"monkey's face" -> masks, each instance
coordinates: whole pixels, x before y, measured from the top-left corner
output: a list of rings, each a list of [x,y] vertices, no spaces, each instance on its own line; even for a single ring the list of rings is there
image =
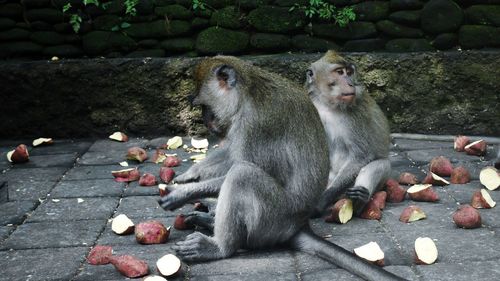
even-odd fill
[[[216,58],[207,59],[201,62],[197,67],[195,71],[195,76],[197,88],[193,95],[192,104],[202,106],[204,122],[211,131],[219,135],[223,134],[225,130],[230,124],[231,120],[239,106],[239,87],[238,83],[240,79],[235,68],[223,57],[214,57]]]
[[[322,103],[341,108],[342,109],[351,107],[355,105],[357,100],[361,97],[362,93],[361,87],[357,84],[355,75],[356,73],[354,65],[348,63],[342,59],[334,62],[329,61],[323,57],[323,58],[313,63],[307,71],[307,80],[306,84],[310,95],[314,98],[319,99]]]

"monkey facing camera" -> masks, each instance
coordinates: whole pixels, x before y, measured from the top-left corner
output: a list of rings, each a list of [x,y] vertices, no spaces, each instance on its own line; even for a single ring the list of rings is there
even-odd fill
[[[358,81],[356,67],[334,51],[329,51],[321,58],[312,64],[306,73],[306,88],[311,99],[319,114],[327,135],[329,151],[330,169],[327,190],[323,193],[314,213],[316,216],[321,214],[341,197],[346,196],[353,200],[354,210],[358,216],[370,198],[383,184],[389,176],[391,168],[389,158],[390,133],[387,119],[372,97],[366,92]]]
[[[270,73],[233,57],[218,56],[202,61],[195,69],[197,92],[193,99],[193,105],[205,106],[212,111],[217,124],[226,130],[225,143],[202,161],[193,165],[188,171],[176,177],[177,186],[169,186],[170,193],[159,200],[159,204],[166,210],[176,209],[188,202],[208,197],[218,197],[213,226],[213,237],[195,231],[183,240],[172,247],[184,261],[204,261],[230,257],[240,248],[255,249],[283,245],[315,255],[340,266],[367,280],[405,280],[372,264],[367,263],[348,251],[314,234],[310,229],[308,223],[309,216],[327,185],[329,167],[328,148],[324,130],[316,109],[302,89],[278,75]],[[305,160],[309,165],[298,165]]]

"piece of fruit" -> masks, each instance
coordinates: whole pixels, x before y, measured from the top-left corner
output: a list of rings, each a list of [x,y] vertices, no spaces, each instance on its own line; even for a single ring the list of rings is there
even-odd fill
[[[120,170],[111,172],[115,179],[113,179],[117,182],[130,182],[134,181],[139,180],[140,176],[140,174],[138,168],[129,168]]]
[[[324,218],[326,222],[334,222],[344,224],[348,222],[352,218],[353,214],[353,209],[352,200],[345,198],[338,200],[330,209],[330,215]]]
[[[410,187],[407,191],[407,192],[411,200],[416,201],[430,202],[434,202],[439,200],[439,197],[437,193],[433,189],[431,184],[420,184]]]
[[[165,277],[170,277],[175,275],[179,273],[181,269],[182,265],[182,264],[179,258],[172,254],[167,254],[157,260],[156,265],[159,274]]]
[[[487,143],[483,140],[480,140],[473,142],[465,146],[465,153],[469,155],[482,156],[486,154],[487,147]]]
[[[40,138],[33,140],[33,144],[32,142],[33,147],[39,146],[42,145],[46,145],[53,144],[53,139],[51,138]]]
[[[128,140],[128,136],[125,134],[121,132],[114,132],[113,134],[109,136],[110,139],[121,142],[127,142]]]
[[[139,180],[139,185],[142,186],[152,186],[157,184],[156,178],[153,174],[149,173],[146,173],[142,175]]]
[[[453,167],[449,159],[443,156],[437,156],[439,157],[434,157],[430,162],[430,172],[431,172],[439,176],[450,176],[453,169]]]
[[[158,244],[165,243],[169,236],[170,232],[170,228],[166,228],[161,222],[153,220],[140,223],[135,226],[135,233],[136,241],[141,244]]]
[[[195,202],[193,208],[194,211],[205,212],[209,212],[209,210],[208,206],[207,206],[201,202]]]
[[[488,190],[495,190],[500,187],[500,175],[499,171],[495,168],[489,166],[482,169],[480,173],[479,177],[481,184],[485,186]]]
[[[382,212],[375,202],[372,200],[370,200],[365,206],[361,214],[360,213],[360,218],[372,220],[380,220],[382,216]]]
[[[418,179],[417,179],[416,175],[413,174],[408,172],[404,172],[400,174],[398,182],[401,184],[408,185],[413,185],[418,183]]]
[[[163,162],[166,158],[168,156],[166,156],[164,151],[160,149],[157,149],[153,155],[151,161],[157,164]]]
[[[126,158],[128,159],[126,160],[135,160],[142,163],[143,162],[148,159],[148,157],[147,152],[143,149],[139,147],[132,147],[128,149]]]
[[[432,172],[429,172],[422,182],[424,184],[428,184],[442,186],[451,184],[450,183],[450,182],[443,178]]]
[[[382,266],[384,265],[384,253],[381,249],[377,243],[372,241],[367,244],[364,245],[354,249],[354,252],[357,256],[377,265]]]
[[[454,184],[464,184],[470,182],[470,174],[468,170],[464,167],[463,166],[459,166],[454,168],[451,175],[450,182]]]
[[[414,246],[415,248],[415,259],[417,264],[423,264],[427,265],[432,264],[437,260],[438,256],[438,251],[436,246],[434,242],[431,238],[427,237],[420,237],[415,240]]]
[[[168,189],[166,184],[159,184],[158,186],[160,198],[161,197],[168,195],[169,192],[170,194],[170,191]]]
[[[393,179],[389,179],[386,183],[386,187],[387,197],[386,201],[389,202],[394,203],[398,203],[403,201],[407,192],[403,187],[401,187],[397,181]]]
[[[487,209],[495,207],[496,203],[491,197],[486,189],[482,189],[475,192],[474,191],[471,201],[471,206],[475,208],[483,208]]]
[[[383,210],[385,208],[385,204],[387,199],[387,192],[385,191],[378,191],[380,192],[376,192],[372,197],[371,200],[375,201],[374,202],[380,210]]]
[[[164,278],[164,277],[156,275],[151,275],[146,277],[141,281],[166,281],[168,280]]]
[[[166,167],[175,167],[180,165],[181,164],[181,160],[178,157],[174,156],[168,156],[164,159],[163,164],[163,166]]]
[[[458,209],[453,215],[453,220],[455,224],[459,227],[469,229],[481,227],[481,217],[479,211],[471,206],[466,204],[467,205],[461,205]]]
[[[413,205],[409,205],[411,206],[406,207],[402,212],[399,219],[402,222],[407,223],[423,219],[427,218],[426,217],[426,215],[420,207]]]
[[[123,275],[130,278],[134,278],[143,276],[149,274],[149,268],[146,262],[133,256],[129,255],[122,255],[120,256],[112,256],[110,259],[110,263]]]
[[[204,149],[208,148],[209,144],[208,140],[206,139],[198,139],[192,138],[191,141],[191,146],[197,149]]]
[[[455,151],[461,152],[465,151],[465,146],[469,144],[470,143],[470,139],[468,137],[459,135],[459,136],[456,137],[454,143],[454,147]]]
[[[13,150],[8,152],[7,154],[7,158],[9,162],[14,163],[24,163],[29,161],[29,155],[26,144],[20,144]]]
[[[175,171],[171,168],[167,167],[160,167],[160,178],[163,182],[167,184],[171,182],[175,175]]]
[[[170,138],[167,142],[167,148],[170,149],[176,149],[182,146],[183,144],[182,138],[178,136],[174,136],[176,137]]]
[[[187,223],[185,221],[185,215],[183,214],[178,214],[175,219],[174,224],[174,228],[178,230],[183,230],[194,229],[195,226],[193,224]]]
[[[87,262],[92,265],[102,265],[109,264],[113,251],[111,246],[97,245],[91,249],[91,250],[87,257]]]
[[[134,232],[134,225],[133,221],[128,218],[125,214],[121,214],[112,219],[111,228],[113,232],[119,235],[125,235],[130,234]]]

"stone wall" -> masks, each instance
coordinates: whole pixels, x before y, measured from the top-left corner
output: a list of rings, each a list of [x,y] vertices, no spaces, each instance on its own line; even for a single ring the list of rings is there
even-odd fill
[[[458,49],[472,49],[500,47],[500,0],[401,0],[379,1],[347,0],[324,0],[340,7],[352,5],[357,16],[356,21],[343,28],[329,22],[318,20],[309,21],[301,9],[288,11],[295,4],[307,4],[308,0],[202,0],[210,9],[193,11],[191,0],[139,0],[136,16],[130,18],[125,15],[124,0],[100,0],[111,4],[104,10],[93,5],[83,6],[82,0],[2,0],[0,6],[0,58],[47,59],[56,56],[61,58],[82,57],[140,57],[195,56],[219,53],[230,54],[266,54],[292,51],[301,52],[314,52],[329,49],[340,49],[346,51],[384,51],[401,52]],[[80,9],[83,20],[80,31],[76,34],[70,25],[68,15],[62,14],[62,8],[67,2]],[[131,24],[120,27],[124,21]]]
[[[191,71],[198,58],[152,58],[148,59],[94,59],[0,63],[1,104],[0,138],[32,137],[104,137],[117,130],[140,136],[179,134],[202,134],[207,133],[200,119],[199,110],[190,107],[186,98],[194,88]],[[411,55],[396,53],[345,53],[346,57],[356,63],[365,87],[374,97],[389,119],[392,131],[408,133],[486,135],[500,137],[500,78],[500,52],[482,51],[463,51],[459,52],[417,53]],[[319,58],[320,54],[303,55],[273,55],[245,57],[256,65],[281,74],[298,84],[302,85],[308,65]]]

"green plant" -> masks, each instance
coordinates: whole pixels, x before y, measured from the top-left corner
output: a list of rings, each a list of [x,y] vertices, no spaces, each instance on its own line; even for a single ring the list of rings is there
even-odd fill
[[[69,15],[69,22],[76,34],[80,30],[81,24],[83,20],[81,16],[85,14],[83,10],[79,8],[75,8],[70,4],[72,3],[68,3],[62,7],[62,12]],[[136,16],[136,7],[139,1],[140,0],[118,0],[123,2],[126,8],[125,15],[128,17]],[[98,0],[81,0],[83,5],[83,6],[94,5],[103,9],[107,9],[112,3],[111,1],[102,3]],[[112,31],[118,31],[130,27],[130,24],[126,22],[123,22],[119,25],[117,25],[112,28]]]
[[[204,10],[206,9],[205,5],[207,5],[202,1],[204,0],[192,0],[192,6],[193,10],[198,10],[196,9]]]
[[[308,4],[304,5],[301,5],[297,3],[292,7],[291,7],[289,11],[294,11],[295,9],[299,9],[303,10],[306,16],[311,20],[316,17],[327,20],[335,20],[335,23],[342,27],[346,26],[350,22],[356,20],[356,15],[351,7],[345,7],[341,9],[332,4],[324,2],[324,0],[309,0]]]

